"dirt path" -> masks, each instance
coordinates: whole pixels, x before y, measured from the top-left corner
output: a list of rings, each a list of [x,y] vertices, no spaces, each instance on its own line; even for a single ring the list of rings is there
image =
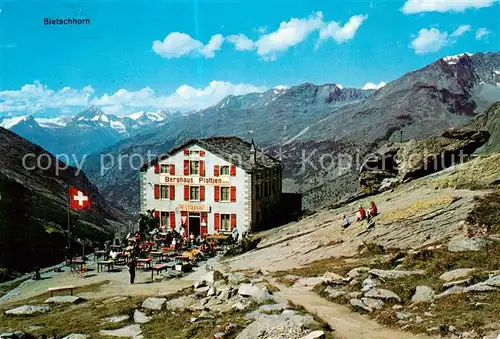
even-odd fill
[[[305,288],[291,288],[277,283],[272,279],[267,279],[274,285],[280,289],[279,295],[293,302],[294,304],[303,306],[309,312],[318,316],[324,321],[329,324],[334,331],[339,339],[360,339],[364,338],[375,339],[398,339],[402,338],[411,339],[434,338],[427,335],[417,335],[410,333],[384,327],[366,316],[351,311],[348,307],[330,302]]]

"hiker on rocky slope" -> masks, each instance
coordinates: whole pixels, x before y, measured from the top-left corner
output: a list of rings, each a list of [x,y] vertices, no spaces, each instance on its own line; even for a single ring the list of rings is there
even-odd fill
[[[359,208],[357,220],[358,222],[366,219],[366,212],[360,204]]]

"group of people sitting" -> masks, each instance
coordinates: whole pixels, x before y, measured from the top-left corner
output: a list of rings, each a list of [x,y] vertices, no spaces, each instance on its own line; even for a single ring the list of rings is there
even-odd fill
[[[372,200],[370,204],[370,210],[369,208],[368,213],[360,204],[357,214],[357,220],[355,221],[359,222],[365,220],[369,221],[378,214],[378,209],[376,205]],[[351,224],[349,220],[346,215],[343,215],[343,227],[346,228]]]

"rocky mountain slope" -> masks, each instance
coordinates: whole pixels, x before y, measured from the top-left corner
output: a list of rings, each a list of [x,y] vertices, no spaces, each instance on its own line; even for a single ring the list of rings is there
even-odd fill
[[[0,117],[0,125],[45,148],[53,154],[67,154],[71,163],[75,163],[90,154],[116,143],[121,140],[152,129],[156,126],[166,123],[171,114],[161,110],[157,112],[140,112],[133,114],[129,117],[120,117],[110,114],[106,114],[94,105],[72,117],[64,116],[52,118],[41,118],[34,116],[6,117]]]
[[[107,240],[118,231],[123,231],[130,216],[126,213],[105,200],[94,185],[88,180],[87,176],[73,167],[68,167],[42,148],[5,129],[0,128],[0,249],[0,267],[21,271],[28,270],[36,265],[45,266],[59,262],[64,258],[63,250],[67,243],[67,187],[72,186],[90,194],[93,208],[89,211],[71,211],[72,237],[72,247],[74,251],[81,251],[81,246],[77,242],[77,238],[98,242]]]
[[[467,123],[493,101],[500,92],[500,76],[497,71],[500,67],[500,53],[477,53],[473,55],[465,54],[457,57],[439,60],[421,69],[409,73],[374,92],[340,88],[333,84],[321,86],[306,84],[283,90],[275,89],[265,93],[226,98],[217,105],[186,117],[179,117],[151,133],[138,135],[103,151],[116,159],[118,155],[131,155],[133,150],[144,156],[148,150],[154,153],[164,153],[172,144],[178,144],[190,138],[218,135],[234,135],[249,139],[254,138],[259,147],[263,147],[269,153],[283,160],[286,178],[284,186],[285,190],[299,190],[304,193],[304,207],[313,208],[357,194],[357,172],[363,161],[364,156],[389,141],[397,141],[402,136],[404,140],[425,138],[451,127]],[[86,171],[97,185],[111,200],[125,203],[127,208],[137,211],[138,205],[133,197],[137,195],[138,179],[133,170],[112,168],[101,173],[100,154],[95,154],[89,158],[85,165]],[[123,195],[111,185],[116,181],[129,188]]]
[[[481,129],[489,131],[490,137],[488,141],[479,151],[482,152],[495,152],[500,151],[500,101],[499,101],[489,107],[484,113],[476,117],[468,126],[473,129]]]

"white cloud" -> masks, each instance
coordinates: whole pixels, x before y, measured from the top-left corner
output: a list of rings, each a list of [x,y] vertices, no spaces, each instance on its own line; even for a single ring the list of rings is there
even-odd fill
[[[278,85],[274,87],[274,89],[281,90],[285,90],[289,89],[289,86],[283,85]]]
[[[216,51],[220,50],[225,38],[220,34],[214,34],[206,45],[187,34],[178,32],[173,32],[166,36],[163,41],[155,40],[152,47],[153,52],[167,59],[178,58],[185,56],[192,55],[196,56],[200,55],[206,58],[213,58]]]
[[[416,54],[422,54],[438,52],[440,50],[445,46],[454,44],[458,38],[467,32],[471,30],[471,25],[461,25],[454,31],[450,34],[447,32],[442,32],[436,28],[425,29],[421,29],[418,34],[411,43],[410,47],[414,49]]]
[[[363,21],[367,19],[367,15],[355,15],[350,18],[346,24],[342,26],[338,23],[334,21],[330,22],[327,26],[322,28],[320,31],[320,40],[324,40],[332,38],[338,43],[342,43],[349,40],[353,39],[357,31],[363,22]]]
[[[476,40],[480,40],[489,35],[491,32],[487,29],[483,27],[481,28],[479,28],[476,32]]]
[[[448,34],[445,32],[441,32],[435,28],[428,29],[421,29],[417,37],[411,42],[411,46],[415,51],[416,54],[422,54],[436,52],[448,44]]]
[[[146,87],[136,91],[130,91],[126,89],[120,89],[114,93],[95,96],[92,87],[88,86],[78,90],[67,87],[57,91],[52,90],[38,82],[31,84],[25,85],[19,90],[9,90],[0,92],[0,113],[21,112],[31,114],[42,112],[47,109],[59,109],[62,114],[74,114],[92,105],[96,105],[108,114],[124,115],[139,110],[148,110],[161,109],[185,111],[203,109],[216,104],[225,97],[229,95],[241,95],[256,92],[263,92],[268,89],[263,86],[256,86],[249,84],[235,84],[223,81],[212,81],[206,87],[197,88],[183,84],[172,93],[165,95],[159,94],[150,87]]]
[[[70,107],[85,106],[94,93],[92,86],[87,86],[79,90],[65,87],[57,91],[52,90],[38,81],[36,81],[32,84],[23,85],[20,90],[10,90],[0,91],[0,112],[22,111],[31,114],[48,109],[61,109],[65,107]]]
[[[323,12],[317,12],[306,18],[291,18],[290,20],[281,22],[278,28],[274,31],[267,33],[267,27],[261,27],[257,29],[260,38],[253,40],[243,33],[230,35],[226,37],[220,34],[215,34],[206,45],[187,34],[178,32],[171,33],[162,41],[157,40],[153,42],[152,50],[161,56],[169,59],[187,56],[202,56],[206,58],[213,58],[216,52],[220,50],[225,40],[234,45],[236,51],[251,51],[255,50],[260,57],[265,60],[275,60],[279,54],[303,42],[314,32],[319,32],[319,42],[332,38],[339,44],[352,39],[367,16],[359,15],[352,16],[343,26],[336,21],[324,22]]]
[[[227,37],[227,41],[233,44],[234,44],[236,50],[241,51],[250,51],[256,48],[255,44],[253,41],[243,34],[238,34],[240,35],[232,35]]]
[[[471,26],[469,25],[461,25],[449,36],[454,37],[459,37],[463,35],[465,33],[471,30]]]
[[[463,12],[467,9],[471,8],[475,8],[475,9],[488,7],[494,4],[498,0],[407,0],[401,10],[405,14],[412,14],[426,12],[441,12],[441,13],[450,11],[457,12]]]
[[[364,90],[371,90],[375,89],[376,90],[381,88],[385,86],[387,83],[383,81],[382,81],[378,84],[377,84],[369,82],[365,84],[362,88]]]
[[[305,40],[310,34],[324,26],[323,17],[322,12],[318,12],[308,18],[303,19],[293,18],[286,22],[285,21],[281,22],[279,28],[274,32],[264,35],[254,43],[257,47],[257,54],[267,60],[272,60],[276,59],[276,53],[283,52]]]
[[[200,51],[202,55],[203,55],[207,58],[213,58],[215,54],[215,52],[220,50],[222,45],[224,41],[224,37],[220,34],[215,34],[217,35],[213,35],[207,45],[203,47]]]

